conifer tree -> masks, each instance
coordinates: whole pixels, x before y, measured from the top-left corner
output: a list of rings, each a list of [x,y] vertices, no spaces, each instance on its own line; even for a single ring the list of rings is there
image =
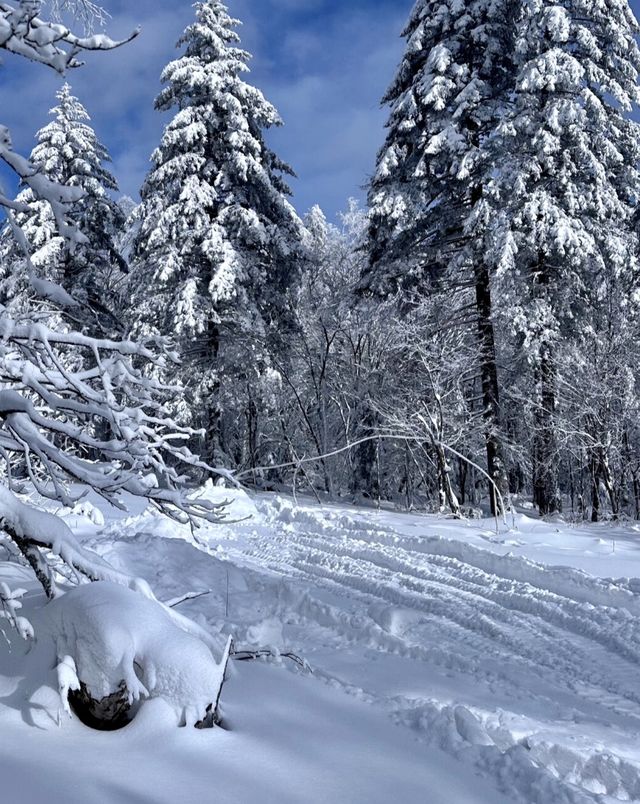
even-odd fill
[[[383,100],[391,109],[386,142],[379,153],[376,172],[370,187],[370,264],[363,279],[363,287],[386,295],[401,292],[416,304],[423,296],[443,292],[455,318],[469,323],[469,311],[475,323],[479,352],[488,472],[505,497],[507,480],[500,429],[500,406],[490,273],[484,259],[487,218],[487,187],[492,172],[491,135],[501,117],[512,79],[509,60],[510,44],[513,37],[514,3],[497,0],[473,0],[465,4],[454,0],[421,0],[414,8],[404,33],[408,47],[395,79]],[[497,497],[491,494],[492,509],[496,509]]]
[[[175,111],[152,158],[153,167],[142,189],[143,202],[134,250],[136,269],[132,282],[136,328],[141,332],[175,335],[183,368],[181,379],[188,389],[189,411],[183,411],[208,432],[207,454],[220,450],[229,454],[235,449],[224,442],[222,411],[226,408],[237,427],[261,401],[257,389],[269,369],[269,345],[275,342],[287,312],[286,291],[296,274],[304,232],[301,222],[287,199],[289,190],[283,177],[293,172],[264,144],[264,130],[282,124],[277,112],[260,91],[243,81],[251,56],[238,46],[237,24],[219,0],[196,3],[196,21],[187,28],[177,45],[184,48],[184,55],[168,65],[161,76],[165,86],[155,102],[159,111]]]
[[[609,323],[603,330],[601,308],[614,296],[631,317],[638,280],[638,246],[631,219],[640,191],[638,170],[640,127],[628,117],[640,100],[638,81],[640,54],[636,38],[638,26],[627,0],[608,0],[598,3],[584,1],[523,3],[514,51],[515,89],[510,107],[496,138],[500,169],[492,179],[495,214],[492,219],[495,249],[493,260],[498,269],[505,314],[532,369],[533,417],[534,498],[542,514],[561,509],[559,407],[563,403],[560,384],[570,382],[583,367],[575,363],[576,355],[588,362],[596,340],[608,338]]]
[[[84,233],[83,243],[72,251],[67,248],[64,237],[60,236],[50,204],[36,198],[30,187],[21,192],[17,200],[31,209],[16,217],[33,251],[32,262],[43,278],[57,282],[75,299],[86,315],[85,327],[113,335],[120,328],[115,313],[115,288],[127,267],[115,244],[124,227],[125,217],[119,205],[111,198],[110,193],[118,189],[116,180],[105,165],[110,159],[107,149],[98,139],[90,124],[90,117],[81,102],[71,94],[71,87],[66,82],[56,94],[58,105],[50,111],[54,119],[36,134],[38,142],[29,160],[37,170],[57,185],[81,189],[82,197],[66,209],[68,221]],[[22,256],[8,230],[5,234],[3,302],[24,305],[23,295],[28,285]]]

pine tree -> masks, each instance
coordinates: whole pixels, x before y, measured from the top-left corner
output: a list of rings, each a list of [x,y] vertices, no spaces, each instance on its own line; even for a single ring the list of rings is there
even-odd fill
[[[34,197],[33,191],[28,188],[21,192],[17,200],[31,208],[32,212],[19,214],[17,219],[33,251],[32,260],[42,277],[57,282],[76,299],[86,314],[86,328],[114,334],[120,327],[114,314],[116,285],[127,268],[115,245],[122,232],[125,220],[124,212],[108,193],[118,189],[116,180],[104,165],[111,160],[106,147],[100,143],[90,124],[89,115],[78,99],[72,95],[70,86],[65,83],[56,94],[58,105],[49,112],[55,118],[37,133],[38,142],[29,159],[39,172],[58,185],[82,189],[82,198],[66,209],[68,220],[84,234],[84,242],[72,251],[66,248],[65,239],[58,234],[56,222],[49,204]],[[6,231],[5,236],[3,299],[4,303],[24,304],[23,295],[28,284],[20,251]]]
[[[404,34],[408,46],[397,76],[382,102],[391,106],[387,139],[379,154],[376,172],[370,187],[370,264],[363,279],[363,287],[387,295],[401,291],[414,304],[427,294],[443,293],[452,309],[452,318],[468,322],[471,311],[480,348],[480,366],[488,472],[504,495],[507,481],[500,430],[500,405],[490,272],[484,259],[487,218],[487,187],[492,173],[491,135],[501,117],[512,80],[509,57],[515,4],[501,0],[473,0],[464,4],[456,0],[423,0],[415,5]],[[495,495],[491,494],[492,510],[498,505]]]
[[[633,231],[632,215],[640,190],[638,170],[640,129],[628,116],[640,99],[638,84],[640,52],[635,38],[639,28],[626,0],[609,0],[599,3],[585,1],[523,4],[514,54],[515,93],[497,137],[500,169],[493,178],[495,250],[492,258],[498,269],[505,314],[533,371],[534,497],[541,513],[552,513],[562,508],[558,473],[562,449],[558,420],[562,397],[559,384],[570,381],[581,366],[575,364],[575,355],[588,362],[594,337],[607,338],[600,325],[600,309],[612,296],[633,305],[633,290],[638,284],[637,239]]]
[[[287,312],[286,291],[296,275],[304,228],[286,197],[290,193],[283,177],[293,172],[264,143],[263,130],[282,124],[277,112],[260,91],[243,81],[251,56],[238,47],[239,39],[235,29],[239,23],[218,0],[196,3],[196,21],[186,29],[177,46],[186,48],[183,56],[168,65],[161,76],[165,86],[155,102],[159,111],[177,110],[152,158],[154,166],[142,189],[143,205],[135,247],[136,275],[133,279],[136,325],[140,331],[176,336],[179,354],[184,363],[182,378],[191,399],[190,412],[196,424],[209,432],[209,455],[217,449],[233,451],[231,444],[223,445],[222,411],[242,396],[241,408],[233,412],[234,419],[250,416],[249,408],[262,404],[253,392],[269,368],[268,344],[275,341]],[[219,378],[224,370],[224,389]]]

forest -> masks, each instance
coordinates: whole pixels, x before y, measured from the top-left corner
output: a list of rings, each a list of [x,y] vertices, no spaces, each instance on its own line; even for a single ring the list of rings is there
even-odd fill
[[[200,0],[160,77],[154,106],[165,124],[137,198],[122,195],[108,146],[91,117],[101,98],[75,95],[74,75],[139,44],[139,28],[112,39],[110,13],[89,0],[0,0],[1,72],[20,106],[21,86],[10,77],[17,63],[59,76],[59,86],[30,154],[15,146],[9,126],[0,125],[0,162],[9,186],[0,190],[0,624],[10,650],[0,657],[0,725],[3,721],[4,678],[55,693],[37,706],[73,719],[73,729],[122,730],[143,719],[143,701],[163,702],[130,737],[150,735],[160,723],[234,733],[223,704],[235,664],[251,665],[230,706],[241,721],[244,688],[286,695],[280,675],[260,675],[255,666],[290,665],[294,697],[303,712],[314,654],[323,679],[359,701],[344,723],[367,742],[364,702],[383,701],[395,721],[419,731],[446,760],[435,782],[412,776],[415,746],[371,742],[373,755],[399,750],[404,801],[431,790],[433,802],[571,802],[640,800],[640,757],[619,747],[637,737],[638,695],[630,678],[640,660],[635,555],[640,507],[640,27],[628,0],[416,0],[402,33],[404,53],[381,101],[387,123],[363,184],[366,200],[348,199],[335,220],[318,205],[300,211],[290,187],[296,168],[275,152],[273,132],[287,123],[253,80],[232,1]],[[327,646],[369,669],[372,651],[385,655],[379,678],[395,678],[391,655],[413,676],[421,662],[442,679],[420,698],[345,681]],[[272,785],[258,801],[383,803],[391,769],[355,793],[338,773],[332,793],[316,794],[300,768],[285,797]],[[174,791],[141,798],[103,779],[94,798],[86,790],[79,802],[206,801],[197,785],[186,799]],[[584,747],[566,747],[563,734],[583,718],[596,724]],[[550,706],[553,751],[531,724]],[[256,801],[252,786],[241,795],[230,781],[219,800]],[[16,759],[0,753],[0,778],[18,778]],[[454,791],[457,761],[472,769]],[[536,689],[536,672],[548,673],[549,693]],[[15,804],[36,802],[36,787],[24,799],[10,787]],[[529,688],[532,711],[515,702]]]
[[[27,238],[31,268],[9,225],[2,238],[0,299],[12,314],[51,304],[29,277],[55,282],[82,307],[80,330],[94,336],[168,339],[178,359],[162,376],[184,389],[170,413],[182,425],[207,434],[191,438],[189,446],[211,465],[231,470],[261,489],[297,485],[330,496],[401,501],[409,508],[474,512],[487,503],[494,513],[515,496],[533,500],[541,515],[563,512],[594,521],[640,516],[636,383],[638,125],[631,114],[638,102],[638,55],[633,14],[625,2],[600,11],[576,33],[571,9],[545,3],[524,22],[514,4],[477,2],[457,22],[448,4],[417,3],[406,28],[407,52],[383,101],[389,110],[386,140],[371,171],[366,210],[352,200],[334,225],[317,206],[300,218],[290,202],[286,180],[292,169],[270,150],[264,134],[281,123],[277,110],[245,78],[250,55],[240,49],[235,20],[217,4],[204,5],[178,43],[184,54],[166,67],[155,108],[171,113],[137,204],[128,198],[114,199],[118,181],[108,170],[109,154],[92,128],[87,111],[67,84],[60,89],[51,122],[39,131],[29,162],[47,180],[83,193],[58,213],[28,185],[14,201],[15,222]],[[89,240],[71,253],[58,222],[62,213]],[[58,304],[60,320],[78,327],[76,304]]]

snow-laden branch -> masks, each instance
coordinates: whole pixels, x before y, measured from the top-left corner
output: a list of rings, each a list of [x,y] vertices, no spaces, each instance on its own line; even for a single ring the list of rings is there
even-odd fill
[[[164,412],[164,403],[176,390],[142,374],[135,361],[162,367],[172,357],[165,353],[157,354],[137,343],[94,339],[74,332],[59,333],[49,329],[44,322],[14,321],[0,309],[0,395],[0,452],[6,456],[9,468],[12,456],[20,455],[31,481],[42,495],[72,506],[77,498],[69,490],[70,482],[94,489],[112,504],[122,508],[121,494],[125,492],[148,499],[166,513],[184,522],[195,516],[219,522],[223,506],[205,499],[188,497],[184,491],[184,469],[212,471],[184,445],[196,432],[178,425]]]
[[[69,253],[73,253],[78,246],[88,242],[86,236],[73,224],[67,221],[66,214],[69,207],[81,199],[85,193],[81,188],[74,186],[63,186],[51,181],[27,160],[13,150],[11,137],[8,127],[0,125],[0,158],[15,172],[22,182],[30,188],[35,198],[47,202],[52,210],[58,232],[65,240]],[[14,212],[21,212],[29,214],[31,210],[29,206],[20,202],[8,200],[0,192],[0,206],[5,207],[5,213],[14,238],[25,259],[29,281],[38,296],[52,302],[61,308],[73,308],[79,306],[78,302],[58,284],[37,276],[31,257],[31,249],[25,233],[18,224]]]
[[[35,198],[48,202],[54,215],[58,232],[67,242],[71,253],[78,245],[87,243],[87,238],[79,231],[77,227],[67,221],[66,215],[69,207],[81,200],[84,194],[83,190],[76,186],[61,185],[52,181],[36,168],[30,161],[14,151],[10,131],[6,126],[0,124],[0,157],[16,174],[24,185],[31,189]],[[14,202],[5,203],[4,199],[0,198],[0,204],[16,211],[30,212],[28,205],[18,205]]]
[[[165,604],[158,601],[147,582],[119,571],[95,553],[81,546],[68,526],[62,519],[50,513],[38,510],[21,502],[10,490],[0,484],[0,526],[24,552],[24,546],[28,545],[39,551],[44,550],[61,559],[78,574],[78,580],[82,576],[92,581],[105,581],[131,589],[156,602],[163,608],[173,622],[185,631],[199,638],[213,650],[217,650],[217,642],[203,629]],[[16,613],[20,606],[21,589],[11,592],[0,582],[0,617],[4,617],[25,636],[29,635],[27,622],[18,619]],[[54,583],[46,590],[49,597],[57,597],[57,590]]]
[[[114,40],[104,34],[96,34],[82,37],[73,33],[61,23],[42,20],[38,16],[42,7],[40,0],[21,0],[17,6],[6,2],[0,2],[0,47],[36,62],[42,63],[63,74],[70,68],[81,66],[82,62],[76,57],[84,51],[103,51],[115,49],[133,40],[140,33],[138,28],[123,40]],[[90,20],[90,14],[100,13],[99,7],[87,2],[72,0],[71,4],[56,0],[55,4],[58,10],[63,10],[65,6],[78,9],[86,22]]]
[[[24,617],[19,614],[22,604],[21,599],[27,592],[23,589],[19,589],[11,590],[5,582],[0,582],[0,620],[5,620],[25,640],[34,636],[33,628],[30,622]]]

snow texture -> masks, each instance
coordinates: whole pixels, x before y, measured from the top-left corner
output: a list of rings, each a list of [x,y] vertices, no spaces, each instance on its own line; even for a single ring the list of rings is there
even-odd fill
[[[253,520],[212,528],[199,535],[141,508],[128,516],[91,497],[107,521],[100,532],[90,518],[62,511],[80,539],[123,572],[147,575],[164,599],[176,599],[188,592],[213,591],[179,605],[223,644],[222,634],[232,630],[239,648],[270,645],[278,656],[291,650],[308,660],[314,674],[304,674],[288,659],[237,665],[223,687],[222,712],[230,731],[175,730],[181,699],[173,682],[137,672],[137,684],[157,689],[126,729],[109,736],[90,732],[73,717],[59,719],[59,689],[72,688],[76,678],[70,658],[103,678],[105,690],[129,666],[132,652],[171,662],[172,647],[159,647],[153,634],[173,628],[164,618],[147,620],[146,600],[138,597],[116,644],[129,646],[129,655],[107,650],[106,666],[95,666],[133,592],[106,584],[82,587],[44,608],[31,580],[17,566],[1,565],[0,573],[10,588],[26,587],[25,609],[41,637],[28,654],[9,630],[12,649],[0,648],[0,721],[5,739],[0,747],[2,778],[17,804],[30,804],[42,784],[51,786],[71,804],[142,799],[167,804],[186,794],[205,800],[213,784],[221,802],[259,796],[261,801],[374,804],[395,800],[489,804],[611,804],[640,797],[640,699],[635,681],[640,648],[637,613],[640,567],[634,527],[604,525],[573,527],[517,516],[497,534],[490,521],[456,522],[429,516],[302,503],[265,495],[252,500],[238,490],[230,492],[232,518],[252,512]],[[197,692],[215,681],[216,664],[203,654],[183,683]],[[99,637],[82,646],[74,641],[72,623],[99,628]],[[22,773],[26,756],[39,755],[39,775]],[[100,604],[95,615],[81,604],[81,596],[95,593]],[[226,493],[209,487],[207,496]]]

